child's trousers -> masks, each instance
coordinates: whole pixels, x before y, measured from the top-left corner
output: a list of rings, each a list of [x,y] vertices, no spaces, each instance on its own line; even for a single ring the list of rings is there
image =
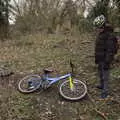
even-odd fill
[[[106,69],[106,66],[104,62],[102,62],[98,64],[98,72],[100,80],[100,87],[102,88],[103,92],[107,92],[108,91],[108,87],[109,75],[110,71],[109,73],[109,69]]]

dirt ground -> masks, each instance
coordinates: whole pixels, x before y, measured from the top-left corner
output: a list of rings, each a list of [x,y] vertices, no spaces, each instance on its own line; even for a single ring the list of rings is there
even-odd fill
[[[81,47],[79,46],[78,45],[76,49],[77,42],[75,45],[76,52],[72,56],[75,57],[75,63],[73,58],[73,61],[75,65],[76,66],[80,66],[75,69],[75,76],[76,78],[81,80],[87,84],[88,90],[88,94],[82,100],[76,101],[68,101],[62,98],[59,94],[58,87],[59,83],[57,83],[48,89],[44,91],[36,91],[35,93],[27,94],[23,94],[18,91],[17,86],[19,80],[26,75],[26,72],[20,73],[22,72],[16,72],[12,75],[7,77],[1,77],[0,80],[0,120],[120,120],[120,88],[119,79],[110,77],[112,78],[111,79],[109,83],[110,87],[110,96],[106,99],[101,99],[100,96],[101,91],[99,90],[95,87],[98,82],[96,74],[96,68],[94,64],[93,49],[94,42],[89,39],[88,37],[89,41],[79,41],[79,44],[83,46]],[[64,49],[63,41],[61,42],[53,43],[52,49],[60,50],[59,52],[59,56],[64,52],[64,56],[66,51],[61,51],[61,48]],[[66,71],[68,71],[66,63],[62,62],[64,63],[61,70],[58,63],[58,69],[60,73],[66,73]],[[119,68],[117,66],[111,71],[115,72],[114,71]],[[61,61],[63,58],[57,58],[55,59]],[[74,39],[73,42],[74,44]]]

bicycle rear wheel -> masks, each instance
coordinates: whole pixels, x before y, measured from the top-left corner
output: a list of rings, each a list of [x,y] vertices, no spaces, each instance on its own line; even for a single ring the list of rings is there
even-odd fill
[[[29,75],[25,77],[19,81],[18,86],[18,90],[23,93],[30,93],[35,91],[40,88],[40,87],[42,80],[40,76],[38,75]]]
[[[64,81],[60,86],[59,91],[61,96],[66,99],[71,100],[77,100],[81,99],[86,95],[87,91],[87,86],[85,85],[86,84],[81,81],[74,79],[73,80],[73,86],[74,86],[72,90],[70,88],[69,81]]]

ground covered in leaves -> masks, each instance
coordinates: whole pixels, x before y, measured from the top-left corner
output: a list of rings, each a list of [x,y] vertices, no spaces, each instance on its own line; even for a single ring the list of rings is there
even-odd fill
[[[13,75],[6,77],[1,77],[0,80],[0,120],[120,120],[120,72],[119,63],[115,63],[112,67],[111,74],[111,80],[109,81],[110,89],[110,96],[104,100],[100,99],[100,91],[94,87],[98,84],[98,79],[96,73],[97,69],[94,63],[94,45],[95,37],[91,32],[90,34],[86,33],[79,35],[60,35],[62,34],[56,35],[47,35],[38,33],[40,34],[21,36],[16,37],[16,39],[8,40],[0,43],[0,66],[4,66],[14,71]],[[17,89],[17,85],[19,80],[26,75],[33,73],[41,74],[43,69],[49,67],[54,69],[56,74],[62,75],[71,71],[69,62],[70,58],[74,66],[74,73],[76,78],[81,80],[87,84],[88,90],[88,95],[84,99],[77,101],[73,102],[64,100],[59,94],[58,89],[59,83],[56,84],[44,91],[38,91],[29,95],[20,93]],[[117,57],[119,58],[119,54]]]

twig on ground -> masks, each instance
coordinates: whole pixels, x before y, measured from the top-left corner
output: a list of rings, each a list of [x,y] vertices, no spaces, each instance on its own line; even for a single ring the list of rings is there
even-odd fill
[[[89,93],[88,92],[88,96],[94,107],[94,108],[91,109],[93,110],[105,120],[109,120],[107,118],[107,116],[105,116],[105,114],[97,109],[97,104],[96,106],[95,101]]]
[[[107,120],[107,118],[104,113],[100,111],[95,108],[92,109],[105,120]]]
[[[79,109],[78,107],[77,111],[79,118],[79,120],[84,120],[82,116],[81,117]]]
[[[115,102],[120,105],[120,101],[116,100],[112,98],[111,100],[114,102]]]
[[[120,99],[119,101],[120,96],[116,95],[118,94],[112,93],[115,97],[116,98],[111,98],[112,101],[115,102],[120,105]],[[117,99],[118,97],[118,101]]]
[[[88,92],[87,94],[90,100],[94,106],[95,108],[96,106],[95,101],[94,100]]]

